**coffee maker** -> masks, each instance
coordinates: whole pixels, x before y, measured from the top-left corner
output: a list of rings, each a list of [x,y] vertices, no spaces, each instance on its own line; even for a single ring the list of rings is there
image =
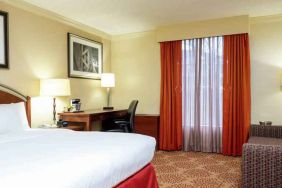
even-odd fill
[[[80,112],[81,110],[80,111],[81,107],[80,99],[71,99],[70,102],[72,108],[71,109],[72,112]]]

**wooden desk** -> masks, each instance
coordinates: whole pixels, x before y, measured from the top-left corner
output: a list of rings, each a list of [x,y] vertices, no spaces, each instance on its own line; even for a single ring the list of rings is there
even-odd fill
[[[58,114],[63,121],[74,122],[78,122],[85,123],[84,130],[87,131],[91,131],[92,122],[95,121],[100,121],[108,119],[113,117],[114,118],[122,117],[123,116],[127,113],[127,109],[121,109],[107,110],[103,110],[97,109],[99,110],[87,110],[83,112],[75,113],[70,112],[58,113]]]

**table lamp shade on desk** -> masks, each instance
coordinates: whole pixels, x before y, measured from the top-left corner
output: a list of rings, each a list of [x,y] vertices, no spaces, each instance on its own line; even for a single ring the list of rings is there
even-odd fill
[[[63,96],[70,96],[70,81],[67,79],[41,79],[40,82],[40,95],[43,96],[52,96],[53,98],[53,121],[55,125],[56,123],[56,98],[54,97]]]
[[[105,110],[112,110],[113,108],[114,107],[110,107],[110,89],[111,87],[115,87],[115,75],[112,73],[103,73],[101,76],[101,87],[103,87],[107,88],[107,106],[102,108]]]

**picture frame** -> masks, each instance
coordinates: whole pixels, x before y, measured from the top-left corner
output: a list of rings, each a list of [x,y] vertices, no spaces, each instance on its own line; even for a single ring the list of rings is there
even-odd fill
[[[72,78],[76,78],[93,79],[100,80],[103,67],[103,44],[99,42],[89,39],[70,33],[68,33],[68,77]]]
[[[8,37],[8,13],[3,11],[0,11],[0,68],[10,69],[9,68],[9,54]]]

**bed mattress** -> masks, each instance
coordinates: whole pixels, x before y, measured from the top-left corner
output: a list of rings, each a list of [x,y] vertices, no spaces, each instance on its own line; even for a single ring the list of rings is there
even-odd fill
[[[108,188],[116,185],[129,177],[141,169],[151,161],[153,157],[156,143],[154,138],[138,134],[116,133],[90,132],[77,132],[69,130],[58,129],[52,130],[48,129],[32,129],[27,131],[0,134],[0,187],[11,188],[9,187],[48,188],[86,188],[90,187],[101,188]]]

